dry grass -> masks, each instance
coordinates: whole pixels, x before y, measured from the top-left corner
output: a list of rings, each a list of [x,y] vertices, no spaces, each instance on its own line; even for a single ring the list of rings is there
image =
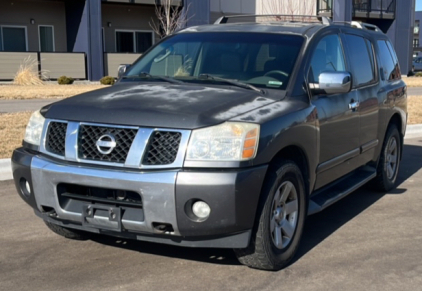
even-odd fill
[[[88,85],[82,84],[65,86],[56,84],[50,84],[46,85],[30,86],[6,85],[0,85],[0,99],[22,99],[55,98],[65,98],[90,91],[98,89],[108,87],[103,85]]]
[[[0,144],[0,159],[5,158],[10,158],[14,149],[20,146],[22,143],[26,126],[32,112],[20,112],[16,113],[0,114],[0,140],[2,141]],[[408,124],[422,124],[422,96],[409,96],[408,99],[409,104],[408,108],[409,112],[409,117]]]
[[[38,61],[30,57],[26,57],[23,61],[20,65],[20,66],[14,78],[14,84],[24,86],[39,85],[43,85],[44,83],[42,79],[43,79],[44,75],[41,71],[41,75],[39,74],[38,69]]]
[[[403,78],[408,87],[421,87],[422,85],[422,77],[409,77],[407,78]]]
[[[20,112],[18,113],[4,114],[0,114],[0,141],[1,139],[0,148],[0,158],[10,158],[14,149],[20,146],[22,142],[24,135],[26,126],[32,113],[33,112]]]
[[[408,124],[422,124],[422,96],[409,96],[408,99],[408,113],[409,115],[408,120]]]

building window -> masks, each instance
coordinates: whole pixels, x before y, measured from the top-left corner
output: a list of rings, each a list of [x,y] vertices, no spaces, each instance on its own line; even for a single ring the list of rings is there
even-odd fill
[[[419,39],[413,39],[413,47],[419,47]]]
[[[1,37],[0,46],[0,50],[4,51],[19,52],[24,52],[28,50],[27,43],[27,34],[26,27],[22,26],[0,26],[0,39]]]
[[[55,50],[54,37],[54,27],[52,26],[48,26],[40,25],[39,28],[39,48],[41,52],[54,52]]]
[[[414,30],[414,34],[419,34],[420,24],[420,22],[418,21],[415,22]]]
[[[143,53],[151,47],[154,41],[154,37],[153,32],[147,31],[140,31],[116,30],[116,52],[129,53]]]

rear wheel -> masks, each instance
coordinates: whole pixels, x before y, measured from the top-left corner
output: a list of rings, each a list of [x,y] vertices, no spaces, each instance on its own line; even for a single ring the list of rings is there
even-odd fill
[[[401,140],[399,132],[396,125],[390,125],[387,131],[385,138],[380,156],[379,162],[377,170],[377,175],[373,182],[373,186],[376,190],[385,192],[390,190],[394,188],[398,173],[402,148]]]
[[[236,249],[235,252],[240,262],[245,265],[254,268],[268,270],[279,270],[288,264],[292,259],[298,248],[303,229],[306,213],[306,199],[304,183],[302,174],[298,166],[294,163],[290,161],[284,161],[277,166],[275,171],[272,172],[266,181],[263,191],[263,199],[258,214],[250,244],[246,249]]]
[[[82,231],[67,228],[51,223],[47,221],[44,221],[48,228],[54,232],[55,233],[59,235],[69,239],[80,240],[86,240],[90,239],[91,235],[90,233]]]

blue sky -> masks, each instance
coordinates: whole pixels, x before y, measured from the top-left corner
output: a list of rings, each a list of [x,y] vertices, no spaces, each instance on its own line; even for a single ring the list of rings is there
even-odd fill
[[[416,11],[422,11],[422,0],[416,0]]]

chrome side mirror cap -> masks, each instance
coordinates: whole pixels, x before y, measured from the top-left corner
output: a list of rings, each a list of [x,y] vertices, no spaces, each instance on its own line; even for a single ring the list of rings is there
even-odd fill
[[[119,64],[118,71],[118,79],[120,79],[126,72],[131,66],[130,64],[121,64],[120,66]]]
[[[335,94],[344,94],[350,92],[352,88],[352,75],[348,72],[324,72],[319,75],[319,84],[310,84],[310,89],[317,92],[317,93],[330,95]]]

